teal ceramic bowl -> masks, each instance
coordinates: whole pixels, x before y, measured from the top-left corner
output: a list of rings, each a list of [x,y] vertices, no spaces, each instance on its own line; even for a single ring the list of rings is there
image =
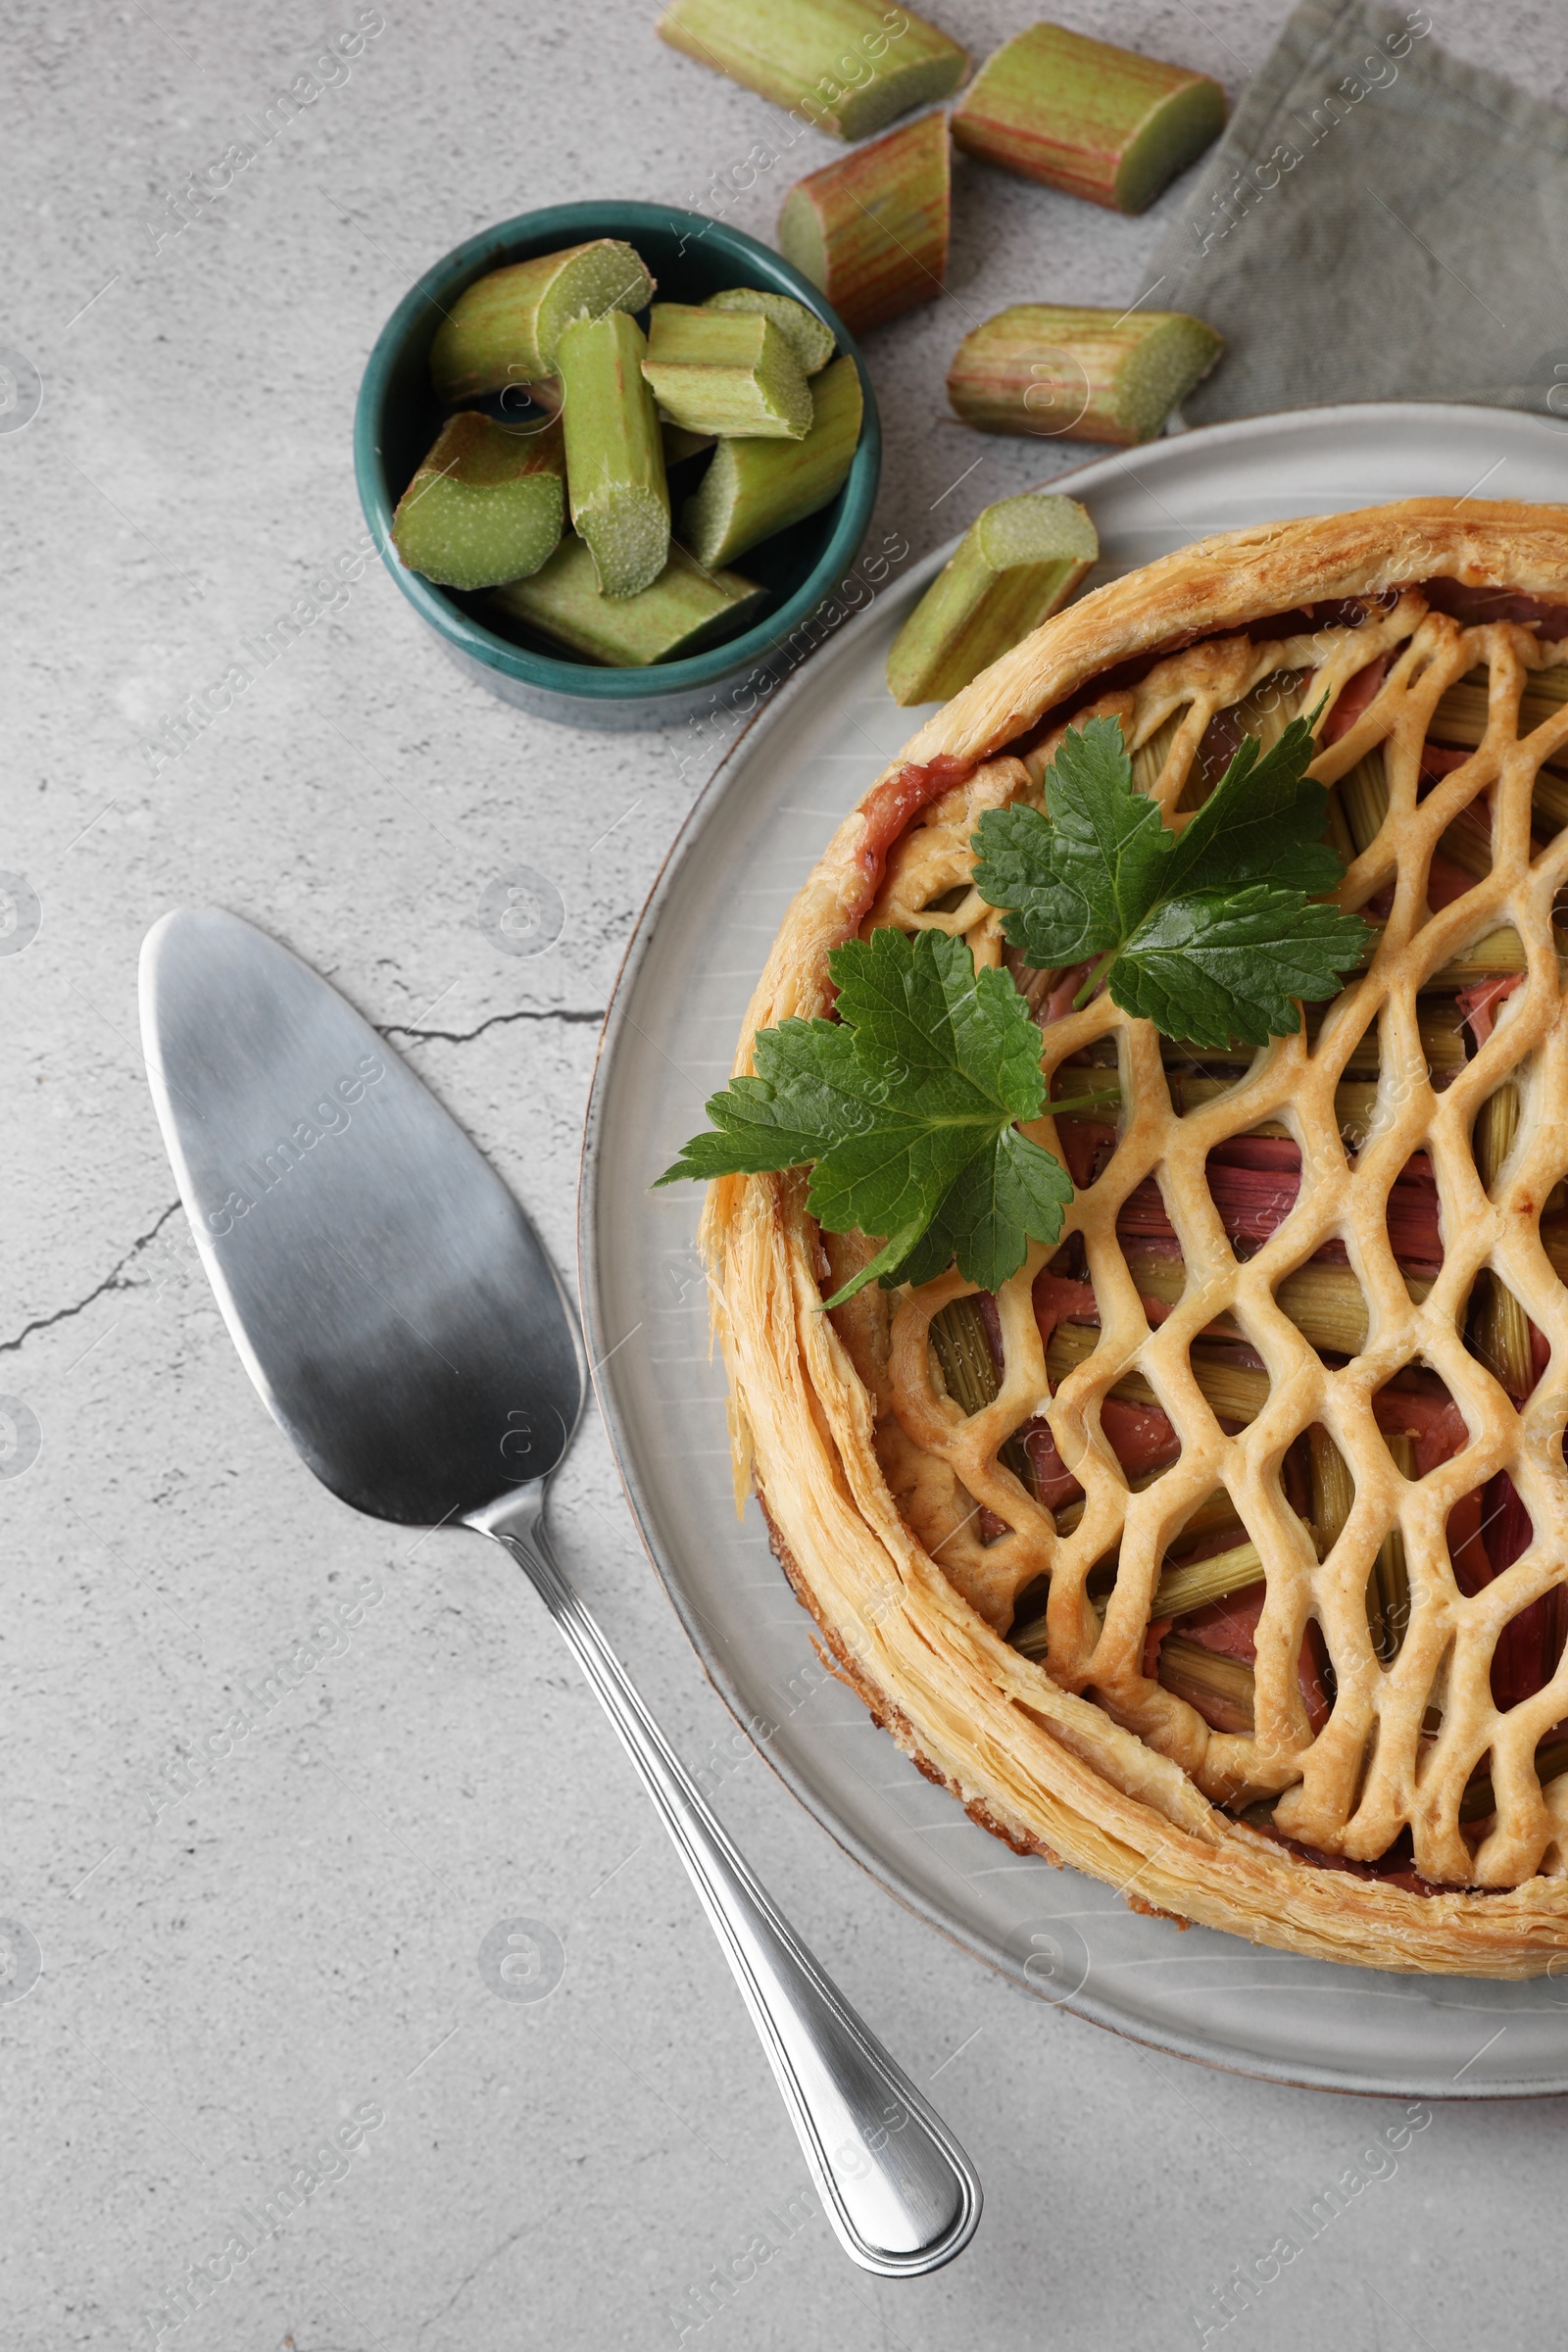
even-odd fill
[[[838,592],[848,579],[869,524],[880,473],[881,437],[876,402],[860,352],[819,291],[779,256],[747,235],[698,214],[662,205],[598,201],[554,207],[520,216],[468,239],[428,270],[399,304],[372,349],[362,382],[355,421],[355,462],[361,504],[384,562],[401,591],[459,666],[501,698],[552,720],[609,729],[675,723],[719,705],[728,689],[767,693],[760,673],[782,674],[821,632],[818,608],[839,611],[864,601],[863,587]],[[394,508],[439,429],[443,415],[429,383],[428,351],[443,313],[470,282],[499,267],[607,235],[633,243],[657,280],[660,298],[696,303],[729,285],[750,284],[791,295],[821,317],[859,371],[864,407],[862,434],[847,481],[830,505],[749,553],[739,567],[771,592],[765,615],[742,634],[692,658],[636,669],[608,669],[514,640],[490,625],[480,599],[443,589],[402,566],[389,538]]]

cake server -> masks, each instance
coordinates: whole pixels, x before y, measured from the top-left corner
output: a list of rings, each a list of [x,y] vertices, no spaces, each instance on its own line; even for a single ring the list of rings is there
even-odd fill
[[[403,1525],[466,1528],[495,1541],[527,1575],[612,1720],[689,1873],[755,2023],[828,2215],[851,2259],[882,2276],[922,2276],[958,2254],[979,2223],[981,2188],[963,2149],[811,1958],[713,1816],[552,1553],[544,1526],[547,1482],[567,1449],[585,1398],[587,1377],[575,1318],[528,1217],[484,1158],[424,1087],[338,993],[289,952],[238,917],[212,909],[169,913],[143,943],[140,982],[143,1040],[153,1101],[200,1254],[236,1347],[265,1403],[319,1481],[357,1510]]]

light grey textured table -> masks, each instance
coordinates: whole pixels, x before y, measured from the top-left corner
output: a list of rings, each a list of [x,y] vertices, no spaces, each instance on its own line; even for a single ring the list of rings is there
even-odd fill
[[[654,41],[652,0],[482,12],[395,0],[358,61],[180,233],[165,198],[238,143],[354,9],[312,17],[133,0],[124,8],[12,12],[0,341],[37,368],[42,409],[0,442],[7,668],[2,863],[37,893],[38,935],[0,938],[0,1069],[7,1123],[2,1390],[21,1400],[0,1498],[0,2335],[10,2352],[153,2344],[307,2352],[511,2352],[514,2346],[1165,2347],[1215,2341],[1232,2267],[1254,2264],[1398,2112],[1196,2071],[1028,2001],[901,1911],[818,1832],[755,1756],[744,1760],[634,1542],[598,1425],[588,1423],[558,1491],[560,1545],[735,1833],[824,1961],[952,2119],[986,2180],[987,2217],[968,2256],[924,2284],[871,2282],[838,2255],[716,1947],[608,1728],[522,1585],[473,1538],[392,1536],[318,1491],[261,1410],[191,1256],[140,1072],[134,987],[139,938],[168,906],[217,901],[250,916],[336,977],[489,1151],[569,1263],[579,1133],[600,1012],[645,890],[708,767],[673,736],[606,737],[536,726],[458,679],[376,565],[174,760],[145,750],[188,695],[217,681],[361,532],[348,457],[352,403],[368,344],[409,280],[480,223],[575,195],[695,200],[779,118]],[[1561,2103],[1439,2109],[1231,2324],[1271,2347],[1537,2345],[1554,2328],[1561,2289]],[[888,443],[880,520],[921,551],[1078,449],[973,438],[948,418],[940,378],[963,327],[1013,299],[1129,299],[1172,199],[1133,223],[974,168],[959,174],[952,295],[870,338]],[[1244,83],[1285,14],[1278,0],[1069,0],[1064,19]],[[1560,10],[1429,0],[1440,38],[1548,97],[1565,87]],[[487,884],[524,862],[556,878],[568,911],[559,948],[531,960],[501,954],[475,913]],[[565,1973],[544,2000],[497,1997],[477,1961],[488,1932],[523,1916],[560,1936]],[[765,238],[785,180],[834,152],[808,140],[728,215]],[[1021,0],[941,11],[981,52],[1033,16]],[[322,1602],[363,1595],[364,1619],[333,1655],[306,1668]],[[327,2166],[314,2154],[358,2110],[362,2144]]]

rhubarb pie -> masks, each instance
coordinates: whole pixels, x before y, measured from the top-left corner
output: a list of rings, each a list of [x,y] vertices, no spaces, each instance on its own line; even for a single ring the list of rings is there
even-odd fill
[[[1216,537],[1101,589],[1046,623],[931,719],[838,830],[786,918],[749,1010],[736,1069],[761,1028],[833,1011],[829,952],[885,927],[962,938],[979,967],[1004,965],[1037,1020],[1048,1108],[1023,1131],[1065,1165],[1074,1186],[1059,1235],[991,1292],[949,1270],[824,1307],[883,1238],[818,1230],[803,1171],[720,1178],[704,1223],[741,1484],[756,1487],[780,1559],[837,1669],[902,1747],[1002,1839],[1105,1880],[1137,1907],[1319,1957],[1390,1969],[1528,1978],[1568,1952],[1568,1038],[1557,902],[1568,920],[1568,508],[1416,501]],[[1092,971],[1030,967],[972,880],[983,813],[1043,800],[1067,729],[1115,718],[1142,791],[1179,830],[1250,734],[1267,750],[1297,715],[1310,716],[1345,909],[1372,926],[1362,964],[1287,1038],[1198,1053],[1090,988]]]

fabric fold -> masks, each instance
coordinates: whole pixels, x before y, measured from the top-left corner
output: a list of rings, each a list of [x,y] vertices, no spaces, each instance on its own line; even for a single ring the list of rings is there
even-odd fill
[[[1139,302],[1200,315],[1227,338],[1224,360],[1183,405],[1190,425],[1316,403],[1419,398],[1523,408],[1562,418],[1568,457],[1568,115],[1440,49],[1424,9],[1398,10],[1364,0],[1303,0],[1208,158],[1151,265]],[[1486,494],[1509,494],[1501,478]]]

